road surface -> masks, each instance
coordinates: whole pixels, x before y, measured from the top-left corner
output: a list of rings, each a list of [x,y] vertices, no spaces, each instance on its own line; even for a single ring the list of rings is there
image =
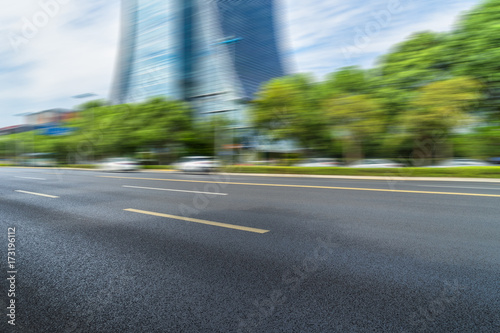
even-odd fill
[[[397,181],[183,174],[158,172],[108,173],[93,171],[17,168],[0,168],[0,220],[4,243],[2,254],[1,332],[64,332],[494,332],[500,332],[500,183],[433,181]]]

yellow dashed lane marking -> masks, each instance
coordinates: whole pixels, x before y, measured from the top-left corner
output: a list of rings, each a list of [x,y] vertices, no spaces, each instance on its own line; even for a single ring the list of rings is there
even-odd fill
[[[161,181],[181,182],[202,183],[206,183],[223,184],[234,185],[257,186],[280,187],[303,188],[326,189],[344,190],[361,191],[386,192],[399,193],[433,194],[444,195],[472,196],[487,197],[500,197],[500,194],[489,194],[469,193],[447,192],[422,191],[400,190],[381,189],[365,188],[336,187],[326,186],[301,185],[279,184],[244,183],[232,182],[201,181],[193,180],[168,179],[150,178],[128,177],[106,176],[96,176],[103,178],[128,179],[142,180]]]
[[[268,232],[271,230],[267,230],[242,226],[223,223],[204,220],[192,218],[185,217],[153,212],[134,209],[128,208],[130,209],[123,209],[126,211],[143,214],[179,220],[197,223],[225,228],[238,230],[256,233],[263,234]]]

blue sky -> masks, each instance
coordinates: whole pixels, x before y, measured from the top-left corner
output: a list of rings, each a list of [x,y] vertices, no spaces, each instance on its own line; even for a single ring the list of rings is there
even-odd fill
[[[97,94],[99,98],[108,98],[115,64],[119,33],[119,0],[24,0],[5,4],[0,15],[0,127],[14,125],[22,122],[21,117],[15,115],[53,108],[70,108],[82,102],[71,97],[80,94],[90,92]],[[429,30],[434,31],[449,31],[462,13],[481,2],[477,0],[367,0],[278,0],[282,32],[282,47],[287,56],[290,72],[310,72],[318,79],[340,67],[351,65],[357,65],[367,68],[372,67],[379,56],[388,52],[392,46],[404,40],[414,32]]]

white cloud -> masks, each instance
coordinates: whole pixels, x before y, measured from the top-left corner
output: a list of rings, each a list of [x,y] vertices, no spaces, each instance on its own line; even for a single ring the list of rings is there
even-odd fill
[[[0,43],[0,58],[2,64],[0,68],[0,82],[16,82],[2,87],[0,110],[0,126],[12,125],[21,122],[12,115],[28,112],[33,112],[56,107],[71,107],[81,102],[70,98],[74,95],[89,92],[97,93],[101,98],[106,98],[111,84],[117,48],[119,23],[119,2],[114,0],[112,4],[101,1],[89,1],[83,2],[70,0],[60,5],[56,15],[50,17],[47,24],[40,27],[35,27],[38,31],[32,29],[32,35],[26,44],[21,44],[16,52],[9,43],[5,43],[9,35],[23,36],[23,27],[30,25],[26,22],[36,23],[36,18],[46,17],[38,1],[19,2],[17,6],[9,6],[8,14],[4,11],[0,16],[1,22],[6,22],[0,34],[0,38],[4,38],[4,43]]]
[[[473,0],[465,1],[449,0],[438,3],[428,0],[415,1],[411,0],[373,0],[368,4],[360,0],[348,2],[340,1],[314,0],[314,8],[309,2],[301,2],[290,0],[286,0],[288,9],[286,22],[290,25],[289,32],[297,71],[304,72],[311,72],[319,76],[332,72],[339,67],[351,65],[358,65],[366,67],[372,66],[376,58],[389,51],[392,46],[403,41],[414,32],[426,30],[439,31],[445,31],[451,29],[461,11],[469,9],[479,2]],[[369,37],[366,33],[366,28],[374,32]],[[399,4],[397,11],[392,7]]]

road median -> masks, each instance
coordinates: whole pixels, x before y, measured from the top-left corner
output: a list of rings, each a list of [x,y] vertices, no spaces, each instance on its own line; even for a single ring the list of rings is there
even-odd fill
[[[287,177],[306,177],[329,178],[369,179],[392,180],[416,180],[439,179],[446,178],[456,180],[474,180],[487,179],[500,181],[500,166],[464,167],[441,168],[425,167],[385,168],[360,168],[338,167],[297,167],[275,166],[226,166],[220,169],[221,173],[237,175]],[[58,167],[31,167],[34,168],[41,168],[65,170],[94,170],[99,171],[92,165],[67,165]],[[170,166],[166,165],[164,166],[148,166],[141,170],[145,172],[171,172],[176,171]],[[7,167],[16,167],[14,166],[4,166]]]

